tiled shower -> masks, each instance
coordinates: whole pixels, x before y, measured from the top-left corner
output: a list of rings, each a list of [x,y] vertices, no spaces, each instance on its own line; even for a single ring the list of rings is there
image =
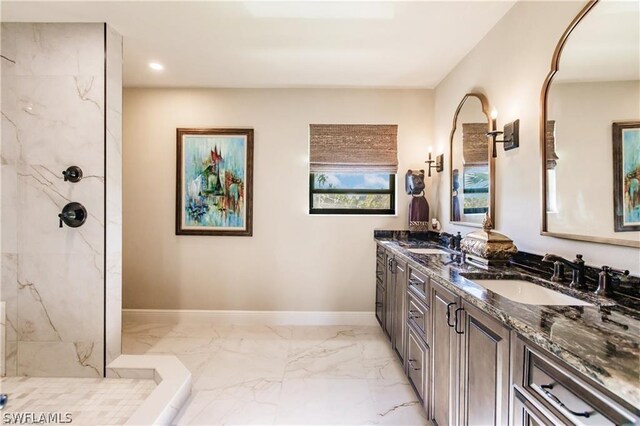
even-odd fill
[[[122,37],[104,23],[74,24],[3,23],[1,30],[1,110],[2,114],[1,167],[1,208],[0,215],[2,328],[1,353],[2,376],[22,375],[46,377],[102,377],[109,362],[120,354],[121,306],[122,152],[121,148],[122,104]],[[82,203],[87,213],[83,226],[73,228],[61,223],[59,215],[70,202]],[[66,181],[61,173],[70,166],[78,166],[82,171],[82,179],[77,182]]]

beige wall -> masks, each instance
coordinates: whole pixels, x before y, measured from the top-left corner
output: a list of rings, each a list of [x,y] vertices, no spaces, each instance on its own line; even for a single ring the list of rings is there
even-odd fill
[[[556,152],[559,158],[555,171],[557,178],[557,212],[548,213],[548,229],[553,232],[580,233],[588,232],[596,236],[634,241],[640,240],[640,232],[614,232],[613,188],[613,165],[612,123],[637,120],[640,116],[640,81],[602,81],[602,82],[564,83],[552,84],[549,96],[549,120],[555,120],[555,132]],[[602,194],[610,194],[608,198],[603,198]]]
[[[405,229],[408,198],[403,194],[405,169],[423,167],[428,147],[432,142],[433,92],[428,90],[212,90],[126,89],[124,95],[124,283],[124,308],[258,310],[372,311],[374,302],[374,229]],[[175,204],[176,127],[250,127],[255,129],[254,212],[254,237],[230,237],[176,236],[174,232]],[[336,216],[308,216],[308,127],[309,123],[381,123],[398,124],[399,157],[398,204],[396,217]]]
[[[553,51],[561,34],[583,5],[581,2],[518,2],[492,30],[436,88],[435,141],[441,151],[447,147],[452,117],[458,104],[465,93],[473,91],[483,92],[499,113],[498,126],[520,118],[520,149],[505,152],[499,148],[496,170],[497,229],[512,237],[521,250],[542,254],[550,251],[568,257],[583,253],[588,264],[597,265],[607,264],[640,272],[639,249],[610,246],[539,236],[541,208],[539,133],[540,91],[549,69]],[[439,217],[449,218],[448,192],[449,176],[443,173],[439,188]],[[445,229],[469,232],[472,228],[456,227],[445,222]],[[611,192],[602,194],[603,203],[611,203]]]

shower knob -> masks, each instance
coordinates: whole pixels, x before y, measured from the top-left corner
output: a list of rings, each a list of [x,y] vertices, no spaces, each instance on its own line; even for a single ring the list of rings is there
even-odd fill
[[[64,206],[62,212],[58,215],[60,220],[59,225],[60,229],[63,227],[63,223],[70,227],[76,228],[81,226],[85,223],[87,216],[87,211],[83,205],[79,203],[75,202],[71,202]]]
[[[63,178],[64,176],[64,181],[68,181],[74,183],[78,182],[82,179],[83,175],[83,173],[80,167],[76,166],[71,166],[66,169],[66,170],[62,172]]]

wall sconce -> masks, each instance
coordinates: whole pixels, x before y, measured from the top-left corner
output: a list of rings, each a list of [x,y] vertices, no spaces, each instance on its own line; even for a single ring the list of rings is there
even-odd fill
[[[438,173],[442,172],[444,168],[443,161],[444,156],[443,154],[436,156],[436,160],[432,160],[432,150],[430,146],[428,154],[428,160],[424,162],[428,164],[428,177],[431,177],[431,171],[433,167]]]
[[[492,157],[497,158],[497,143],[502,143],[505,151],[511,150],[519,147],[519,119],[505,125],[502,131],[495,130],[487,133],[487,136],[492,136]],[[493,109],[491,113],[491,117],[493,121],[494,129],[496,126],[497,110]],[[503,140],[497,140],[497,135],[503,135]]]

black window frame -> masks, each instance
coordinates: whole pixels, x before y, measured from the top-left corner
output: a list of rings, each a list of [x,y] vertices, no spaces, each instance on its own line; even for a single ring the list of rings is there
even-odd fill
[[[347,189],[325,188],[315,188],[314,182],[316,173],[309,172],[309,214],[346,215],[396,215],[396,175],[389,172],[389,189]],[[314,194],[353,194],[358,195],[381,194],[390,195],[390,209],[352,209],[313,208],[313,198]]]

